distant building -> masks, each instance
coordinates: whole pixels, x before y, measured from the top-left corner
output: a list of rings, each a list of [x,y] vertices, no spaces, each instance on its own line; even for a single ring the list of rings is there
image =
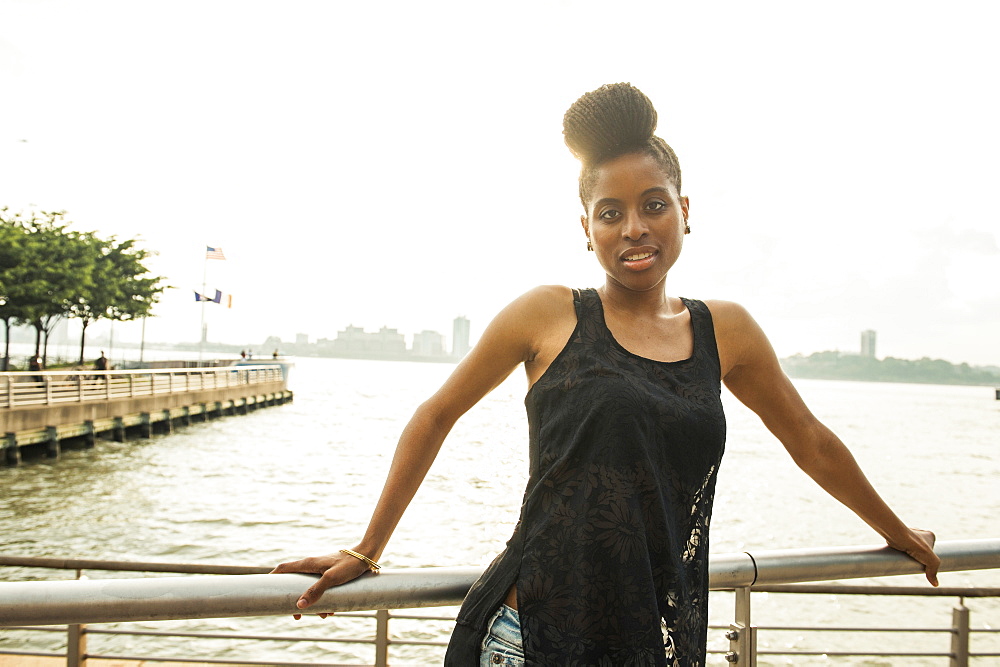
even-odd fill
[[[454,322],[454,336],[451,354],[447,348],[446,337],[439,332],[427,330],[414,334],[411,348],[407,348],[405,338],[397,329],[383,326],[377,333],[371,333],[352,325],[338,332],[334,339],[319,338],[314,345],[304,344],[297,348],[297,353],[342,358],[455,362],[470,350],[469,339],[470,324],[466,317],[457,317]]]
[[[443,335],[437,332],[428,330],[425,330],[413,336],[412,354],[416,356],[427,357],[443,356],[446,355],[445,346],[445,340]]]
[[[860,356],[874,359],[876,356],[876,331],[872,330],[866,330],[861,333],[861,347]]]
[[[335,353],[358,354],[401,354],[406,352],[405,337],[394,328],[382,327],[378,333],[367,333],[361,327],[348,326],[344,331],[339,331],[333,345]]]
[[[453,325],[452,352],[452,356],[458,358],[464,357],[470,349],[470,322],[465,316],[460,316],[455,318]]]
[[[297,333],[295,340],[296,345],[307,345],[309,342],[309,335],[305,333]]]

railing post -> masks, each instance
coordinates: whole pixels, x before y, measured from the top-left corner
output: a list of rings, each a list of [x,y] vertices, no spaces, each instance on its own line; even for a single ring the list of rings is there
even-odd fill
[[[968,667],[969,659],[970,619],[969,609],[964,604],[964,598],[959,598],[959,603],[953,610],[952,626],[951,659],[950,663],[951,667]]]
[[[14,399],[13,384],[12,377],[8,376],[7,379],[7,407],[13,408],[15,406]]]
[[[47,374],[44,378],[45,401],[45,405],[50,405],[52,402],[51,387],[51,383],[50,378]]]
[[[84,667],[86,664],[86,625],[69,625],[67,637],[67,667]]]
[[[756,667],[756,650],[757,628],[751,624],[751,612],[750,587],[735,588],[735,620],[726,634],[726,638],[730,641],[729,651],[725,654],[726,661],[732,664],[737,664],[743,667]]]
[[[134,385],[134,375],[130,373],[129,378],[129,397],[133,397],[135,396]]]
[[[112,379],[110,375],[104,374],[102,378],[104,382],[105,392],[105,400],[111,400],[111,383]]]
[[[385,609],[376,610],[376,631],[375,646],[376,650],[375,663],[375,667],[387,667],[388,663],[388,646],[389,642],[388,635],[388,629],[389,611]]]
[[[82,376],[78,374],[76,378],[77,398],[78,402],[84,402],[83,387],[83,383]]]

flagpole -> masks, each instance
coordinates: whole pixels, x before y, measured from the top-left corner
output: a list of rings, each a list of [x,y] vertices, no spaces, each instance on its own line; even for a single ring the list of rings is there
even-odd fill
[[[203,298],[201,298],[201,324],[198,335],[199,345],[199,366],[201,366],[203,355],[203,350],[205,326],[205,302]],[[202,296],[206,293],[207,275],[208,256],[207,251],[204,254],[203,275]]]

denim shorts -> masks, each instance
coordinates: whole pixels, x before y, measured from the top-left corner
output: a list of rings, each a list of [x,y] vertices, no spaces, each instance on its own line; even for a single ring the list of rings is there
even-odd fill
[[[517,611],[506,605],[502,605],[490,620],[487,629],[487,634],[482,644],[480,663],[480,667],[494,667],[499,664],[509,667],[521,667],[525,664],[519,618]]]

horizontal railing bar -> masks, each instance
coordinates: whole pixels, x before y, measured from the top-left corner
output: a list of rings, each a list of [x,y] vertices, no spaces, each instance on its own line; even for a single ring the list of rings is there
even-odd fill
[[[809,582],[922,573],[924,569],[910,558],[888,547],[833,547],[820,549],[802,549],[761,552],[753,555],[757,573],[756,582],[764,585]],[[977,540],[940,542],[935,547],[935,551],[942,561],[941,572],[1000,568],[1000,539]],[[737,582],[733,587],[740,587],[751,582]]]
[[[240,665],[250,665],[270,667],[362,667],[373,663],[365,663],[361,665],[354,663],[278,662],[274,661],[260,662],[256,661],[201,658],[195,658],[157,657],[153,658],[140,656],[100,654],[87,653],[87,659],[146,661],[157,663],[163,662],[209,664]]]
[[[0,583],[0,625],[64,624],[279,615],[298,613],[294,603],[315,580],[315,576],[296,574],[253,574],[229,577],[203,576],[72,581]],[[457,604],[482,572],[481,568],[428,568],[417,570],[384,570],[378,575],[368,574],[326,593],[322,601],[311,609],[311,613]]]
[[[0,625],[71,624],[170,619],[284,615],[298,612],[294,603],[316,577],[297,574],[251,574],[234,577],[197,576],[73,581],[0,583]],[[710,557],[710,586],[715,589],[767,584],[807,581],[920,573],[923,567],[903,554],[887,547],[839,547],[762,552],[755,554],[723,554]],[[352,582],[329,590],[309,613],[457,605],[483,570],[477,567],[382,570],[380,575],[367,574]],[[942,561],[941,572],[1000,567],[1000,539],[940,542],[935,548]]]
[[[122,630],[106,630],[96,629],[88,626],[87,633],[93,635],[117,635],[211,639],[234,639],[264,641],[293,642],[311,642],[342,643],[374,645],[376,641],[376,637],[360,638],[301,637],[275,635],[252,635],[229,633],[210,633],[188,632],[154,631]]]
[[[439,647],[445,647],[450,643],[447,641],[419,640],[406,640],[395,638],[389,638],[388,643],[391,646],[416,646]]]
[[[88,626],[87,631],[88,635],[116,635],[189,638],[206,639],[229,639],[284,642],[316,642],[363,645],[376,645],[377,638],[348,638],[276,636],[272,635],[249,635],[212,633],[153,631],[101,630]],[[418,640],[412,640],[390,637],[387,642],[394,646],[447,646],[448,641]]]
[[[890,657],[953,657],[954,653],[944,652],[860,652],[838,651],[810,650],[795,651],[789,650],[776,650],[762,649],[758,648],[757,652],[757,656],[768,655],[820,656],[843,657],[856,657],[867,656]]]
[[[29,567],[44,569],[81,570],[125,571],[191,574],[266,574],[274,567],[180,563],[173,563],[57,558],[13,556],[0,556],[0,566]]]
[[[754,585],[751,590],[757,592],[799,594],[833,594],[856,595],[942,597],[964,597],[975,598],[1000,597],[1000,588],[954,587],[898,586],[820,584],[782,584],[778,585]]]
[[[821,632],[885,632],[898,633],[903,632],[926,633],[953,633],[954,629],[941,627],[933,628],[914,628],[892,627],[844,627],[812,626],[770,626],[757,625],[758,631],[798,631]]]

